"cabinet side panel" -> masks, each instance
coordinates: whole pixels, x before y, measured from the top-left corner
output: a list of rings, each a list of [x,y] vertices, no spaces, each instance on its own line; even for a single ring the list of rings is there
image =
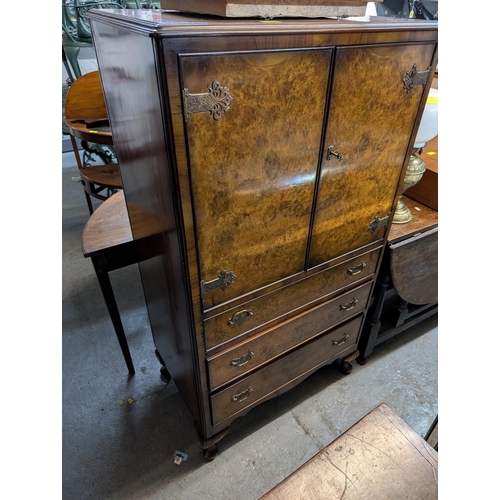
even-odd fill
[[[143,260],[139,265],[155,344],[174,381],[195,419],[200,420],[194,362],[194,353],[190,333],[188,297],[183,270],[183,262],[179,228],[176,217],[171,162],[162,112],[163,106],[156,63],[156,47],[153,39],[102,23],[92,22],[94,41],[117,156],[133,235]]]

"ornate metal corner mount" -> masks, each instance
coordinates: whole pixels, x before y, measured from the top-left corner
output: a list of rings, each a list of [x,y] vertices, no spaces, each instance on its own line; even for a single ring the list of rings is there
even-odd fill
[[[403,83],[403,87],[408,95],[416,85],[421,85],[425,86],[427,82],[430,70],[430,66],[426,71],[418,71],[416,63],[406,74],[402,81]]]
[[[228,286],[234,282],[236,276],[233,272],[229,271],[223,270],[217,278],[208,282],[201,280],[202,295],[205,295],[209,291],[217,289],[224,291],[228,288]]]
[[[209,112],[213,119],[217,121],[221,118],[222,114],[227,112],[230,108],[230,104],[233,99],[227,87],[222,86],[216,79],[212,83],[208,93],[196,94],[190,94],[186,88],[183,91],[184,109],[185,121],[187,122],[192,114],[202,112]]]
[[[375,218],[369,225],[368,227],[368,231],[372,234],[380,227],[387,226],[389,221],[390,213],[387,216],[381,219],[378,215]]]

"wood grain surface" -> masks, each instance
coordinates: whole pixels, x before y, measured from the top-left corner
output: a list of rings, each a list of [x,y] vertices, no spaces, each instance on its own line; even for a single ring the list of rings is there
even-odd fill
[[[324,150],[317,206],[315,215],[310,263],[311,267],[338,256],[352,248],[364,245],[384,237],[386,227],[380,227],[373,234],[368,231],[369,224],[378,216],[381,220],[391,213],[394,197],[403,167],[409,140],[423,91],[423,86],[414,87],[409,94],[403,88],[402,81],[406,73],[415,64],[421,70],[427,69],[431,63],[434,50],[434,44],[385,47],[342,48],[337,50],[330,114]],[[328,161],[326,151],[329,146],[334,146],[334,150],[344,156],[339,162],[335,157]]]
[[[133,240],[123,191],[120,191],[110,197],[99,206],[94,212],[88,221],[84,229],[82,239],[82,244],[84,256],[88,257],[100,251],[127,243]]]
[[[206,282],[216,279],[222,270],[232,271],[237,279],[225,291],[215,290],[205,295],[204,303],[207,308],[296,273],[304,269],[329,73],[332,50],[306,50],[246,54],[182,57],[183,85],[191,94],[207,92],[208,84],[215,80],[228,89],[233,99],[229,110],[216,122],[207,112],[193,114],[186,123],[189,146],[190,170],[194,207],[200,276]]]
[[[382,403],[300,468],[266,494],[260,500],[341,500],[371,500],[375,499],[392,500],[429,500],[438,498],[438,453],[393,411],[386,404]]]

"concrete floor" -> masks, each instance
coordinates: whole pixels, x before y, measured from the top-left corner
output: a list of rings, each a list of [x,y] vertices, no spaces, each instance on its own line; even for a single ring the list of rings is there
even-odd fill
[[[71,152],[63,155],[62,184],[62,260],[63,270],[62,293],[63,404],[62,499],[183,499],[250,500],[257,499],[382,402],[386,403],[423,437],[438,413],[438,320],[435,316],[377,347],[364,367],[354,363],[351,375],[343,375],[333,366],[323,368],[286,394],[265,403],[233,422],[229,433],[219,444],[219,454],[213,462],[205,461],[189,414],[173,382],[168,385],[161,382],[137,265],[111,272],[111,278],[136,370],[134,378],[129,376],[90,261],[82,256],[81,235],[89,216],[81,184],[72,180],[78,173]],[[188,454],[188,459],[179,465],[174,464],[175,450]]]

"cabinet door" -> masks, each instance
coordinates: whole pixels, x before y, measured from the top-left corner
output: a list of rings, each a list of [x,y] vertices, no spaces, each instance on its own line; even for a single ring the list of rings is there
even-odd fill
[[[182,86],[185,90],[185,112],[189,110],[185,125],[188,147],[192,204],[202,293],[206,309],[298,272],[304,269],[324,116],[332,51],[323,49],[230,54],[192,55],[181,57]],[[207,92],[215,80],[226,89],[232,99],[225,102],[230,104],[220,115],[203,110],[205,97],[199,95]],[[222,281],[218,278],[223,270],[235,274],[235,280],[222,290]]]
[[[314,219],[309,268],[385,237],[386,226],[373,230],[372,222],[387,217],[391,210],[413,126],[424,87],[418,84],[408,94],[403,84],[406,73],[415,65],[419,71],[425,71],[430,67],[435,45],[423,45],[371,46],[344,48],[338,49],[335,57],[334,80],[321,168],[318,198]],[[332,153],[327,154],[330,146]]]

